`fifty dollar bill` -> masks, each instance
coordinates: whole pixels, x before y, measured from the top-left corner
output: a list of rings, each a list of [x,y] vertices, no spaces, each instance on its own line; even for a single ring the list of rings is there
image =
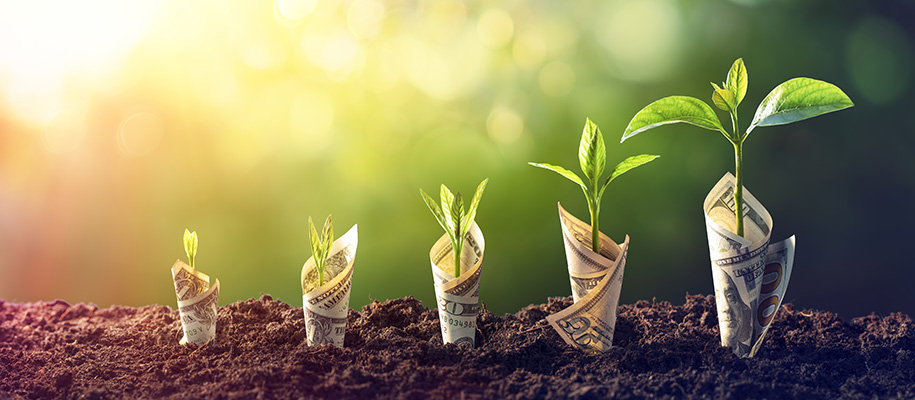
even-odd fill
[[[559,211],[574,305],[547,317],[549,323],[569,345],[590,352],[606,352],[612,345],[618,305],[629,242],[629,235],[620,246],[600,232],[600,255],[592,250],[591,226],[571,215],[559,205]]]
[[[727,173],[708,194],[703,207],[705,216],[722,346],[730,347],[738,357],[753,357],[759,349],[769,326],[782,302],[792,270],[795,244],[794,236],[775,244],[769,244],[773,222],[768,212],[748,190],[743,189],[744,237],[733,234],[736,229],[734,192],[736,185],[733,175]]]

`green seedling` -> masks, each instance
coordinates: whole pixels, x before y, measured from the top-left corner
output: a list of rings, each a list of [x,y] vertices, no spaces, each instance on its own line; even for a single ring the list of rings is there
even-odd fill
[[[588,118],[585,123],[580,143],[578,155],[581,169],[587,179],[590,186],[574,172],[559,166],[548,164],[529,162],[533,166],[553,171],[579,185],[583,191],[587,201],[591,218],[592,238],[592,250],[596,253],[600,253],[599,222],[600,200],[610,182],[626,172],[660,157],[656,155],[649,155],[645,154],[629,157],[618,164],[609,175],[602,185],[598,186],[599,181],[604,171],[606,162],[606,149],[604,140],[598,126]]]
[[[734,196],[737,235],[744,236],[743,208],[743,173],[742,169],[743,145],[750,133],[757,127],[787,124],[850,107],[855,105],[842,90],[830,83],[809,78],[793,78],[775,87],[760,103],[753,119],[743,135],[738,129],[738,107],[746,94],[748,78],[746,67],[741,57],[734,62],[721,86],[713,83],[712,101],[720,109],[729,113],[733,128],[730,133],[723,127],[714,110],[706,103],[696,98],[685,96],[670,96],[651,103],[635,115],[622,135],[621,143],[642,132],[662,125],[681,122],[722,133],[733,145],[735,157],[736,190]]]
[[[333,233],[332,218],[330,214],[325,221],[320,237],[310,216],[308,221],[310,230],[310,239],[312,247],[313,256],[318,276],[318,287],[323,286],[326,261],[329,255],[333,242]]]
[[[191,268],[195,268],[195,260],[197,251],[198,241],[198,236],[195,230],[193,233],[186,229],[183,236],[183,240],[185,249],[189,260],[189,264]]]
[[[479,203],[489,178],[482,181],[477,187],[469,208],[465,214],[461,191],[454,194],[442,183],[440,191],[441,207],[430,196],[420,189],[421,194],[428,207],[451,240],[454,253],[454,275],[457,279],[460,275],[460,260],[465,236],[473,223]]]

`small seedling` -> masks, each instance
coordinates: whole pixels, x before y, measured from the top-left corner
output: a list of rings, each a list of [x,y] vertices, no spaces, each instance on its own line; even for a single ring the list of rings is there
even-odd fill
[[[743,206],[742,198],[743,186],[742,164],[743,144],[755,127],[787,124],[850,107],[855,105],[842,90],[830,83],[809,78],[795,78],[778,85],[761,102],[751,123],[743,134],[739,134],[737,109],[746,94],[748,77],[744,61],[740,57],[733,64],[721,86],[713,83],[712,101],[719,109],[729,112],[732,124],[732,132],[728,132],[722,125],[715,112],[708,104],[696,98],[685,96],[670,96],[651,103],[636,114],[622,135],[621,143],[641,132],[666,124],[682,122],[722,133],[734,146],[736,185],[734,197],[737,235],[744,236]]]
[[[590,184],[590,187],[574,172],[559,166],[548,164],[529,162],[533,166],[550,170],[559,174],[577,184],[582,188],[587,201],[591,218],[592,236],[592,250],[596,253],[600,253],[599,222],[600,200],[609,183],[619,176],[628,171],[651,161],[659,157],[658,155],[649,155],[645,154],[629,157],[618,164],[599,188],[598,183],[605,168],[606,160],[606,149],[604,140],[598,126],[588,118],[583,129],[579,150],[579,160],[582,171]]]
[[[315,263],[318,276],[318,287],[323,286],[326,261],[329,255],[333,242],[333,228],[331,215],[329,215],[325,221],[320,237],[310,216],[309,217],[310,237],[312,248],[313,256]]]
[[[183,236],[183,240],[185,249],[188,256],[189,261],[189,265],[191,268],[195,268],[195,260],[197,251],[198,243],[198,237],[196,231],[192,232],[186,229]]]
[[[462,252],[464,238],[473,223],[479,202],[489,178],[482,181],[477,187],[469,208],[465,214],[461,191],[454,194],[442,183],[440,191],[441,207],[430,196],[420,189],[421,194],[428,207],[451,240],[454,253],[454,275],[457,279],[460,275],[460,259]]]

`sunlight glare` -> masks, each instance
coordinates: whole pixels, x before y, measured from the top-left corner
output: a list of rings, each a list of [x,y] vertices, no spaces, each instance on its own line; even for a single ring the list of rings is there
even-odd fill
[[[20,107],[15,110],[23,119],[33,122],[41,121],[61,103],[65,82],[73,75],[92,78],[102,78],[119,66],[119,62],[136,43],[144,37],[160,5],[157,0],[135,1],[87,0],[78,2],[45,0],[41,1],[0,1],[0,86],[10,103]],[[46,101],[33,101],[36,95]]]
[[[118,146],[122,153],[130,157],[139,157],[152,153],[158,146],[164,134],[164,126],[162,120],[157,114],[147,111],[132,114],[123,120],[118,129],[117,140],[118,138]]]

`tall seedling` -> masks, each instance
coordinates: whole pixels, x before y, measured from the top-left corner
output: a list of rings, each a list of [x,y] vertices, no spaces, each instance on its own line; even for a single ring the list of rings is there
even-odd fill
[[[590,186],[575,173],[560,166],[542,163],[528,163],[533,166],[550,170],[555,172],[577,184],[581,187],[587,201],[591,218],[592,238],[592,250],[596,253],[600,253],[599,224],[600,200],[610,182],[619,176],[628,171],[651,161],[659,157],[658,155],[649,155],[645,154],[629,157],[616,165],[603,184],[599,185],[599,181],[604,171],[606,162],[606,148],[604,140],[598,126],[588,118],[585,123],[578,152],[580,167]]]
[[[842,90],[830,83],[809,78],[793,78],[777,86],[760,103],[752,121],[742,135],[738,128],[738,107],[744,98],[747,90],[748,74],[743,61],[740,57],[733,64],[721,86],[712,83],[712,102],[720,109],[729,113],[732,131],[725,130],[712,107],[701,100],[686,96],[670,96],[651,103],[635,115],[622,135],[621,143],[642,132],[666,124],[681,122],[719,132],[734,145],[736,186],[734,196],[737,235],[744,236],[743,206],[743,173],[742,169],[743,145],[750,133],[757,127],[787,124],[850,107],[855,105]]]
[[[454,251],[454,275],[456,279],[460,276],[461,256],[465,236],[473,223],[479,202],[489,178],[482,181],[477,187],[469,208],[465,214],[463,198],[460,191],[454,194],[442,183],[440,191],[441,206],[420,188],[421,195],[436,219],[449,237]]]

